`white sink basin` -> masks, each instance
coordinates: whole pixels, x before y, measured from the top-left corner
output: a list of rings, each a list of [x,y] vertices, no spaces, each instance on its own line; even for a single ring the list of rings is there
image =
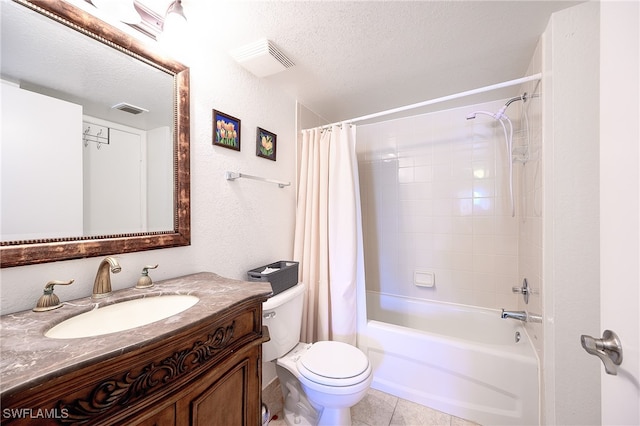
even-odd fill
[[[55,326],[45,333],[45,337],[64,339],[95,336],[127,330],[152,323],[169,317],[184,311],[196,304],[199,300],[197,296],[185,295],[164,295],[125,301],[110,305],[72,317]]]

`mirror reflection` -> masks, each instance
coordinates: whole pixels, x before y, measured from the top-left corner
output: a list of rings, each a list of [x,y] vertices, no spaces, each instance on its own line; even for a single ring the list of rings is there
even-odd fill
[[[174,76],[96,41],[16,3],[2,1],[1,67],[2,125],[0,142],[1,174],[1,242],[170,231],[174,230]]]

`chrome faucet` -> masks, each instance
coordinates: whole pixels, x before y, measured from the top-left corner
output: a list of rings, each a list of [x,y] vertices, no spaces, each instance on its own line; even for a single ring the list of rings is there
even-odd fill
[[[121,267],[116,259],[110,256],[103,259],[99,265],[93,288],[92,299],[96,299],[106,297],[110,295],[112,291],[110,277],[110,273],[118,273],[121,271]]]
[[[501,318],[504,319],[510,318],[512,319],[516,319],[525,322],[528,320],[528,315],[526,311],[506,311],[502,308]]]

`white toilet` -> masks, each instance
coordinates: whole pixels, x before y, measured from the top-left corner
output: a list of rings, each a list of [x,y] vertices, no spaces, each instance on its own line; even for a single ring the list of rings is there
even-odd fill
[[[263,323],[268,327],[271,340],[263,344],[263,358],[264,362],[276,360],[276,368],[285,400],[284,413],[286,423],[290,425],[327,425],[336,426],[351,425],[350,408],[363,398],[370,386],[373,377],[372,368],[366,355],[356,347],[341,342],[323,341],[312,344],[299,342],[305,286],[301,283],[272,297],[263,303]]]

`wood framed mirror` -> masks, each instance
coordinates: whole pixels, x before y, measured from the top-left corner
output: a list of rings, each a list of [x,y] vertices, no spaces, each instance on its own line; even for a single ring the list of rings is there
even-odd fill
[[[156,211],[146,198],[141,202],[137,200],[133,204],[142,204],[142,227],[133,229],[126,227],[102,228],[95,227],[87,231],[87,212],[78,214],[84,221],[79,227],[80,231],[40,236],[27,233],[6,233],[5,218],[11,217],[2,205],[2,240],[0,244],[0,266],[4,268],[24,265],[189,245],[190,241],[190,117],[189,68],[152,50],[135,37],[113,27],[90,14],[61,0],[3,0],[3,86],[6,80],[20,89],[23,83],[31,90],[38,85],[19,80],[27,74],[17,70],[18,77],[5,75],[4,61],[11,51],[5,50],[5,39],[11,39],[10,26],[4,22],[10,6],[26,14],[16,19],[17,25],[29,29],[36,28],[27,19],[36,18],[67,32],[95,44],[91,51],[112,52],[123,57],[128,67],[145,67],[168,78],[166,99],[170,124],[164,126],[168,148],[164,171],[169,177],[169,186],[164,196],[167,214],[162,226],[150,226],[149,212]],[[3,204],[13,206],[13,215],[23,217],[36,210],[40,215],[33,225],[58,216],[67,216],[49,204],[33,207],[32,201],[51,195],[56,196],[56,190],[49,190],[42,196],[34,196],[18,191],[12,202],[7,203],[4,197],[24,181],[34,180],[44,187],[61,170],[68,168],[66,161],[52,162],[35,173],[8,180],[3,173]],[[92,83],[92,87],[109,87],[111,78],[125,86],[132,95],[143,86],[120,73],[108,71],[108,66],[121,60],[106,59],[98,80]],[[88,187],[85,177],[78,196],[80,209],[86,208],[86,198],[105,198],[111,203],[118,197],[118,188],[114,188],[114,193],[99,196],[83,194],[82,187]],[[33,161],[15,161],[7,157],[5,147],[10,139],[3,131],[2,148],[3,164],[20,164],[22,168]],[[151,193],[150,187],[155,178],[146,170],[138,172],[144,187],[140,192]],[[85,118],[90,106],[80,105],[82,121],[79,138],[87,147]],[[110,167],[114,174],[103,178],[107,185],[121,175],[116,167]],[[33,150],[32,140],[13,144]],[[45,33],[45,37],[64,45],[59,36]],[[142,154],[145,162],[150,156],[145,144]],[[130,207],[114,207],[114,211],[126,210]],[[92,144],[93,149],[100,148],[102,143]],[[62,192],[68,185],[56,185]],[[24,49],[20,47],[16,56],[21,56]],[[58,63],[65,63],[65,58],[58,58]],[[75,81],[71,81],[71,86],[81,86]],[[44,66],[49,74],[54,70]],[[95,229],[108,229],[101,233]],[[148,137],[144,136],[143,140],[146,145]],[[85,58],[86,63],[95,61]],[[29,32],[29,39],[35,35]],[[3,128],[6,123],[3,114]],[[66,201],[60,205],[69,206]],[[86,164],[78,169],[87,168]],[[82,154],[75,154],[82,159]],[[125,114],[119,112],[109,114]]]

